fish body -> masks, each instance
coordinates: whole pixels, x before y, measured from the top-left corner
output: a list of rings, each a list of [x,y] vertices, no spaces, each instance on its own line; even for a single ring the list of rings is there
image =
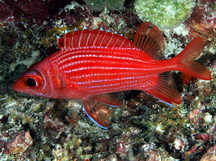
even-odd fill
[[[119,49],[111,48],[106,48],[102,49],[100,48],[86,48],[74,49],[73,52],[68,51],[64,52],[58,52],[45,59],[38,64],[29,68],[27,72],[27,78],[30,71],[35,71],[47,77],[43,77],[44,84],[47,87],[40,89],[45,91],[40,93],[36,90],[31,90],[31,94],[45,97],[58,98],[71,99],[86,98],[93,95],[97,95],[101,94],[134,89],[135,90],[145,90],[155,86],[158,80],[158,75],[162,72],[177,69],[177,65],[170,61],[164,60],[162,63],[161,60],[153,60],[149,55],[144,55],[142,51],[135,48],[123,48]]]
[[[115,106],[119,106],[116,100],[108,96],[107,93],[117,92],[117,91],[138,90],[144,91],[167,103],[181,103],[181,98],[179,93],[172,78],[168,72],[173,70],[180,71],[201,79],[210,80],[211,78],[210,72],[202,65],[194,61],[199,56],[202,51],[204,46],[203,40],[197,36],[179,55],[171,59],[165,60],[160,60],[164,50],[163,36],[159,29],[155,26],[151,27],[149,22],[142,24],[137,31],[133,42],[119,35],[99,30],[90,30],[76,31],[72,33],[67,33],[64,38],[59,38],[58,43],[60,50],[44,59],[40,62],[33,65],[17,80],[13,86],[14,90],[20,92],[38,96],[52,98],[75,99],[82,99],[85,111],[88,117],[98,125],[103,128],[108,128],[110,112],[107,108],[101,108],[104,104],[94,104],[91,100],[97,100],[101,102]]]

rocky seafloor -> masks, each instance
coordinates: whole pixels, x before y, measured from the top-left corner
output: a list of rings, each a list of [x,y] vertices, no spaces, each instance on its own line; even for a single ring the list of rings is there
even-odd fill
[[[48,1],[38,0],[25,0],[21,1],[1,0],[0,5],[0,160],[53,160],[57,161],[78,160],[93,161],[102,160],[147,161],[162,160],[210,161],[216,160],[216,37],[216,3],[212,0],[199,1],[187,0],[166,0],[158,1],[138,0],[134,1],[124,0],[109,1],[95,0],[79,0],[75,1],[61,0],[52,0]],[[32,64],[59,50],[56,42],[58,37],[62,37],[66,33],[71,31],[75,28],[82,30],[84,27],[92,29],[102,28],[111,32],[117,32],[132,40],[135,32],[141,23],[149,21],[159,27],[164,34],[166,49],[165,58],[170,58],[179,53],[196,36],[202,37],[205,42],[205,47],[202,56],[197,60],[208,68],[212,75],[212,80],[206,81],[188,77],[181,73],[173,72],[173,76],[176,80],[177,86],[184,101],[178,105],[170,106],[140,91],[128,91],[116,93],[123,104],[120,108],[114,108],[109,127],[106,131],[97,126],[86,117],[82,107],[82,103],[77,100],[48,99],[15,92],[12,89],[12,85],[27,68]]]

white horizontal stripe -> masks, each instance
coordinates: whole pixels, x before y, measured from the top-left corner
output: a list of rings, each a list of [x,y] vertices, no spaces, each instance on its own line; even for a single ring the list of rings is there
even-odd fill
[[[96,92],[96,93],[101,91],[102,93],[106,92],[113,91],[111,92],[118,91],[135,89],[133,90],[140,89],[150,86],[149,85],[151,80],[149,80],[145,82],[143,81],[145,80],[140,80],[139,82],[134,81],[126,82],[121,83],[121,87],[120,85],[119,87],[120,84],[112,84],[97,86],[95,86],[87,87],[92,90],[91,91],[92,93]]]
[[[71,78],[77,78],[75,79],[86,78],[91,77],[93,80],[95,76],[96,77],[101,76],[101,77],[106,76],[116,76],[120,77],[124,76],[122,77],[127,77],[128,74],[128,76],[135,75],[135,76],[143,74],[143,72],[136,72],[128,73],[130,72],[126,73],[125,72],[123,73],[115,73],[117,72],[110,73],[106,73],[102,72],[104,73],[99,73],[85,74],[80,75],[76,76],[72,76]]]
[[[136,71],[137,70],[141,71],[140,70],[144,71],[147,69],[143,68],[139,68],[125,67],[108,67],[104,66],[106,67],[100,66],[96,66],[92,67],[80,67],[75,69],[67,70],[66,69],[65,73],[70,73],[78,71],[83,71],[84,74],[84,71],[82,70],[94,70],[99,69],[104,70],[105,73],[107,69],[108,70],[119,70],[119,72],[121,72],[120,70],[130,70],[132,73],[132,70]],[[66,65],[65,68],[67,67]]]
[[[77,82],[77,84],[87,84],[96,83],[107,82],[107,83],[111,82],[115,81],[113,82],[119,81],[123,83],[124,84],[126,80],[127,82],[125,83],[129,82],[129,83],[141,81],[137,79],[141,79],[143,80],[145,78],[149,77],[149,75],[146,75],[144,76],[128,77],[119,78],[119,77],[111,79],[110,78],[108,79],[99,79],[95,80],[87,81],[80,82],[82,81]],[[133,81],[128,81],[131,80]],[[118,84],[120,84],[119,82]],[[112,84],[111,85],[112,87]]]
[[[59,52],[56,56],[57,59],[65,59],[63,58],[70,56],[68,55],[72,55],[72,56],[76,54],[83,53],[79,55],[86,55],[88,53],[90,53],[90,55],[93,53],[104,53],[105,50],[106,53],[110,52],[114,53],[118,55],[123,55],[120,53],[123,53],[129,56],[132,57],[130,56],[134,57],[135,56],[131,53],[133,51],[137,51],[135,50],[139,51],[139,49],[135,48],[122,48],[116,47],[118,48],[102,47],[98,47],[93,46],[89,47],[85,47],[75,48],[67,50],[63,50],[65,51]],[[128,51],[130,51],[132,51],[130,52],[128,54],[127,53],[127,52]],[[102,54],[105,56],[106,56],[106,54]],[[114,50],[119,50],[117,51]],[[84,52],[85,54],[83,54]]]
[[[120,63],[116,61],[127,61],[128,65],[131,64],[135,64],[136,66],[136,63],[143,63],[143,61],[141,60],[128,57],[124,57],[105,55],[98,55],[92,54],[86,55],[87,54],[83,55],[76,55],[71,57],[65,58],[63,59],[58,61],[58,65],[60,66],[60,69],[63,69],[71,66],[71,69],[73,65],[81,64],[90,63],[96,63],[96,61],[100,60],[101,57],[103,62],[106,62],[106,58],[107,59],[110,59],[108,60],[107,61],[107,63],[119,64]],[[92,58],[95,58],[95,60],[92,60]],[[68,63],[64,64],[64,63],[68,61]],[[80,60],[75,60],[77,59],[82,59]],[[111,61],[110,61],[111,58],[113,60]],[[63,64],[65,65],[62,65]]]

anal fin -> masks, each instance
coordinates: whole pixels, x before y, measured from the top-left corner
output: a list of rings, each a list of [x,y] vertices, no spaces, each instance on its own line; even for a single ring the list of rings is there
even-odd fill
[[[156,86],[152,88],[145,90],[145,92],[169,104],[175,103],[180,104],[181,102],[181,98],[179,93],[176,87],[175,81],[174,81],[170,72],[166,72],[159,75],[158,82]]]

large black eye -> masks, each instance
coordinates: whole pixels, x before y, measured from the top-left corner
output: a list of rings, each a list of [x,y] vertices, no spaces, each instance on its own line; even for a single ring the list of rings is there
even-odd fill
[[[26,83],[27,86],[32,87],[36,86],[37,85],[36,81],[32,78],[27,78]]]

